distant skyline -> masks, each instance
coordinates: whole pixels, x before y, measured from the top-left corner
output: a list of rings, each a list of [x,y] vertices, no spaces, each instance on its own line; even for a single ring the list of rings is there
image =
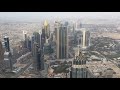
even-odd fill
[[[5,20],[14,20],[12,21],[17,20],[24,20],[22,21],[27,20],[37,20],[42,19],[57,18],[73,18],[71,17],[78,18],[89,18],[94,19],[99,18],[97,19],[101,18],[99,19],[106,19],[104,18],[109,19],[114,19],[118,18],[119,20],[120,16],[120,12],[0,12],[0,19]]]

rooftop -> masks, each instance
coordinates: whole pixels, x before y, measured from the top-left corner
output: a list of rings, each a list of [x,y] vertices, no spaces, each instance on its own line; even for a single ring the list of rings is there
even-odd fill
[[[114,64],[112,62],[108,61],[105,63],[104,63],[101,61],[96,61],[92,62],[87,63],[87,65],[86,65],[90,71],[91,72],[95,75],[99,75],[96,73],[100,73],[107,72],[109,68],[110,69],[113,70],[116,74],[114,74],[114,78],[115,76],[116,75],[118,76],[116,77],[120,76],[120,68],[119,68]]]
[[[11,53],[9,52],[5,52],[4,55],[9,55]]]

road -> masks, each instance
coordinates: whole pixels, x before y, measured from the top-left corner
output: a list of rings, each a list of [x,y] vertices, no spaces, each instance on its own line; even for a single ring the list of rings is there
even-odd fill
[[[51,62],[62,61],[60,62],[67,61],[73,61],[75,59],[73,58],[69,59],[61,59],[51,60],[47,60],[47,62]]]
[[[27,67],[24,68],[19,72],[15,75],[9,78],[15,78],[19,77],[23,72],[24,74],[24,72],[33,62],[33,60],[30,60],[30,63],[25,66]]]
[[[107,66],[111,68],[115,71],[117,76],[120,77],[120,68],[113,62],[114,61],[109,58],[105,57],[102,53],[98,52],[98,53],[109,61],[106,62],[110,64],[106,64]]]

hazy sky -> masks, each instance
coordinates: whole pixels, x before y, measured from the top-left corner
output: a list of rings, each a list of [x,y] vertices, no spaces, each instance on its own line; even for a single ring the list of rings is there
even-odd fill
[[[64,18],[69,17],[67,18],[72,17],[77,17],[81,18],[85,17],[92,18],[111,18],[109,19],[114,18],[120,18],[120,12],[0,12],[0,18],[4,19],[8,19],[12,20],[13,18],[13,20],[20,19],[25,19],[25,20],[29,19],[33,20],[31,19],[36,19],[47,18],[54,17],[56,18],[59,17],[57,18],[66,17]]]

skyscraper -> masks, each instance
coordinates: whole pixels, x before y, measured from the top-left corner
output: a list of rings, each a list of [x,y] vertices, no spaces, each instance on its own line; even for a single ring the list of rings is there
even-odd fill
[[[41,39],[41,44],[43,48],[45,42],[46,42],[45,30],[46,29],[42,28]]]
[[[85,49],[90,46],[90,32],[88,31],[84,28],[81,29],[82,34],[81,41],[81,46],[84,50]]]
[[[88,76],[88,74],[86,66],[86,60],[82,54],[82,53],[78,48],[78,55],[75,55],[75,57],[72,63],[71,73],[70,77],[73,78],[87,78]]]
[[[31,47],[31,41],[29,36],[28,38],[28,44],[27,48],[31,51],[32,47],[31,49],[32,45]]]
[[[2,42],[0,40],[0,63],[4,58],[4,51],[2,46]]]
[[[12,61],[11,56],[12,58],[11,53],[12,52],[9,52],[5,51],[4,54],[4,58],[5,68],[11,70],[12,70]]]
[[[44,65],[43,56],[42,52],[38,44],[36,42],[34,43],[35,51],[35,64],[34,64],[36,68],[37,71],[42,70],[44,69]]]
[[[73,24],[73,36],[75,33],[75,24]]]
[[[5,50],[5,51],[9,52],[10,50],[9,37],[5,36],[4,38]]]
[[[48,20],[45,20],[44,24],[45,36],[47,40],[50,36],[50,26],[47,21]]]
[[[56,46],[57,50],[56,48],[57,56],[58,59],[63,59],[68,58],[68,38],[67,33],[68,35],[68,30],[67,26],[65,26],[61,24],[59,26],[58,24],[56,28],[55,26],[56,40]]]
[[[34,32],[32,38],[31,43],[32,41],[32,53],[35,60],[34,66],[35,64],[36,70],[40,71],[38,70],[43,70],[44,68],[44,49],[45,37],[44,39],[45,34],[44,31],[46,30],[42,30],[42,33],[41,31],[39,32]]]
[[[44,54],[49,54],[53,53],[53,49],[51,48],[51,44],[47,43],[45,43],[44,46]]]
[[[24,45],[25,48],[28,48],[28,40],[27,31],[23,31],[23,35]]]
[[[41,70],[44,70],[44,43],[46,42],[42,42],[42,38],[43,32],[41,31],[39,31],[40,37],[40,50],[39,51],[41,55],[40,54],[41,58],[40,56],[41,64]]]
[[[4,45],[5,49],[4,56],[4,60],[6,69],[8,69],[12,70],[12,54],[10,50],[9,37],[5,36],[4,39]]]
[[[32,56],[36,55],[35,54],[35,50],[34,45],[35,39],[34,35],[32,35],[31,40],[31,46]]]
[[[82,28],[82,23],[80,21],[80,28]]]
[[[33,33],[34,37],[34,42],[38,43],[39,48],[40,46],[40,34],[37,32],[35,32]]]
[[[70,25],[69,24],[67,20],[64,24],[66,26]]]

